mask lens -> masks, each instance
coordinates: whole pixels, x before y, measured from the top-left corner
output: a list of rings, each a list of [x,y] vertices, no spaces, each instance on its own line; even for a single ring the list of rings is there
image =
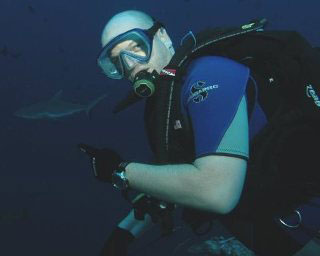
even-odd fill
[[[141,63],[145,63],[149,61],[151,53],[151,48],[149,40],[144,36],[140,34],[136,33],[135,33],[127,37],[126,39],[128,39],[129,44],[120,52],[120,56],[122,61],[125,66],[124,68],[130,70],[137,64]]]
[[[150,55],[151,49],[150,41],[144,36],[139,34],[134,34],[127,38],[127,40],[131,42],[125,50],[124,48],[124,52],[125,52],[129,55],[142,59],[147,57]]]
[[[129,71],[130,70],[135,66],[140,63],[143,63],[143,61],[139,59],[141,58],[133,57],[132,55],[128,55],[124,53],[125,54],[121,54],[121,58],[125,68]]]
[[[120,79],[123,77],[122,74],[123,72],[122,67],[120,64],[116,64],[120,62],[118,61],[111,61],[111,59],[107,58],[101,58],[101,56],[98,60],[98,64],[101,68],[103,73],[109,77],[113,79]]]
[[[149,61],[151,53],[152,43],[150,38],[145,34],[143,30],[138,29],[134,29],[113,39],[110,43],[105,46],[102,51],[98,58],[98,64],[102,69],[104,74],[113,79],[119,79],[123,78],[124,74],[124,69],[131,70],[136,64],[141,63],[145,63]],[[121,43],[124,43],[124,49],[122,49],[117,57],[111,57],[111,53],[114,48]],[[127,44],[124,42],[129,42]]]

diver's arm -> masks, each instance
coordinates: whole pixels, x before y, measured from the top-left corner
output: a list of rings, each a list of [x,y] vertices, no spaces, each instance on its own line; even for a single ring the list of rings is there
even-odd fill
[[[193,164],[159,165],[151,165],[131,162],[126,168],[126,175],[129,181],[130,187],[143,192],[161,200],[191,207],[223,214],[230,212],[236,206],[241,194],[246,172],[246,160],[234,157],[213,155],[197,158]]]
[[[227,64],[228,70],[237,70],[237,74],[230,75],[226,70],[221,70],[218,59],[213,58],[208,65],[196,64],[192,70],[192,77],[185,80],[191,81],[183,87],[182,100],[187,115],[191,124],[194,144],[194,151],[197,158],[192,164],[160,165],[151,165],[135,163],[131,163],[125,168],[130,187],[164,201],[170,202],[221,214],[225,214],[231,211],[239,201],[245,179],[249,144],[249,134],[246,98],[244,94],[249,73],[247,69],[232,62]],[[192,100],[192,89],[195,81],[203,81],[208,85],[214,85],[220,80],[218,90],[209,93],[204,103],[197,103]],[[226,77],[230,77],[230,81],[226,82]]]

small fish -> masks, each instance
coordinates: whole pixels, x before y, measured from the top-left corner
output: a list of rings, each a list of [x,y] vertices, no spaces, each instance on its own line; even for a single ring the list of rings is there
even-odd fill
[[[14,58],[19,58],[22,54],[18,52],[15,53],[8,50],[7,46],[6,45],[0,50],[0,54],[5,57],[10,56]]]
[[[27,209],[25,208],[17,212],[10,212],[0,213],[0,223],[2,223],[9,224],[14,223],[18,221],[24,221],[28,219],[29,217],[29,213]]]
[[[10,56],[16,59],[22,56],[22,54],[17,52],[18,53],[10,53]]]
[[[238,0],[238,4],[239,3],[241,4],[246,2],[247,3],[251,5],[256,9],[260,9],[262,7],[262,3],[261,0]]]
[[[261,9],[262,5],[262,2],[260,1],[255,1],[253,5],[256,10],[257,10]]]
[[[4,46],[0,51],[0,54],[5,57],[7,57],[9,53],[7,47],[8,46]]]
[[[62,90],[58,91],[51,99],[30,105],[31,106],[24,107],[18,110],[14,114],[15,116],[24,118],[29,119],[40,119],[53,120],[57,120],[64,117],[70,116],[77,113],[84,112],[89,116],[91,111],[100,101],[104,99],[108,95],[104,94],[86,105],[79,104],[67,102],[60,99],[61,98]]]
[[[29,5],[27,7],[29,12],[33,14],[35,14],[35,10],[33,6]]]
[[[60,46],[58,48],[58,52],[62,54],[66,53],[65,52],[64,48]]]

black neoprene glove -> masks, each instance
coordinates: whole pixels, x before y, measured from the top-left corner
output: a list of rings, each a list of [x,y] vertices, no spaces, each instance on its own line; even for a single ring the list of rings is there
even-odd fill
[[[116,227],[111,234],[108,239],[105,243],[100,255],[101,256],[127,256],[128,252],[128,248],[129,244],[133,242],[135,238],[129,231],[118,227]]]
[[[95,148],[91,146],[84,144],[78,144],[79,149],[87,154],[90,158],[93,170],[95,176],[98,180],[111,183],[112,179],[112,173],[118,168],[120,163],[123,161],[121,157],[114,151],[110,149],[105,148],[101,149]]]

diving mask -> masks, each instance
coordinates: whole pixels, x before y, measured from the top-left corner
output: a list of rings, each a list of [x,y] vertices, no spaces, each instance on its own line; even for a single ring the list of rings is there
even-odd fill
[[[102,50],[98,57],[97,62],[100,67],[105,75],[112,79],[122,79],[127,71],[129,71],[133,68],[138,64],[143,64],[147,63],[150,59],[152,50],[152,46],[153,38],[158,29],[164,25],[156,21],[150,29],[146,30],[136,28],[128,31],[117,36],[108,43]],[[117,53],[112,52],[116,46],[120,48],[120,51]],[[123,49],[121,44],[124,45]]]

